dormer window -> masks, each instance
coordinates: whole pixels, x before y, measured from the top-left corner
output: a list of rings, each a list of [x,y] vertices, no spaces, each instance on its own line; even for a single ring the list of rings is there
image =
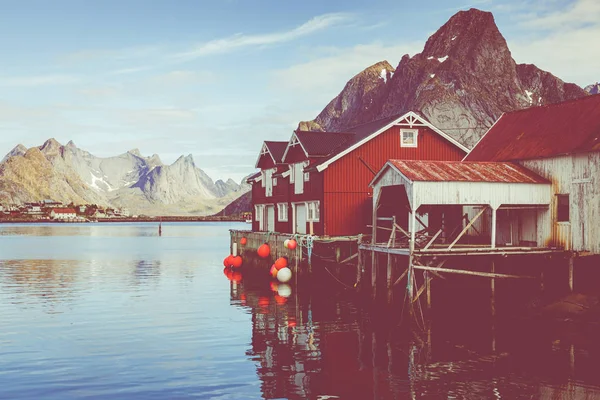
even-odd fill
[[[411,147],[416,148],[417,146],[418,130],[416,129],[401,129],[400,132],[400,139],[401,147]]]

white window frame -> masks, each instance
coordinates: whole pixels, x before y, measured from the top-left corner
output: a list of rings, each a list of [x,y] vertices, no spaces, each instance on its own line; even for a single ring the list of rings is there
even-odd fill
[[[320,220],[320,201],[309,201],[311,202],[306,202],[307,222],[319,222]]]
[[[304,172],[303,174],[303,178],[304,182],[308,182],[310,179],[310,172]],[[306,168],[310,165],[310,162],[308,160],[303,163],[305,169]]]
[[[400,129],[400,143],[401,147],[411,148],[415,148],[418,147],[418,129]],[[404,133],[412,133],[414,138],[414,143],[405,143],[404,140]]]
[[[278,221],[281,222],[287,222],[289,217],[288,212],[288,203],[277,203],[277,209]]]
[[[261,179],[261,187],[265,188],[266,176],[266,170],[261,170],[260,181]]]
[[[263,216],[264,210],[264,204],[256,204],[255,206],[254,204],[255,212],[255,220],[256,222],[260,222]]]
[[[294,164],[288,164],[289,170],[290,175],[289,173],[290,180],[289,178],[290,184],[294,184],[294,180],[295,176],[294,171]]]
[[[272,178],[273,184],[273,186],[277,186],[277,177],[273,177],[275,178]]]

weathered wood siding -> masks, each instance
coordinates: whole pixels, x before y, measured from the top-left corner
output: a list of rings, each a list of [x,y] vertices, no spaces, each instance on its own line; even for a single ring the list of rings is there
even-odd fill
[[[323,213],[325,220],[324,231],[326,235],[353,235],[370,231],[366,227],[371,221],[371,211],[372,207],[371,190],[368,185],[375,175],[366,165],[373,169],[375,173],[381,169],[388,159],[423,160],[461,160],[465,154],[462,150],[440,136],[427,127],[418,126],[418,148],[400,147],[400,126],[394,126],[331,164],[324,172],[324,202],[325,206]]]
[[[577,251],[590,251],[596,254],[600,254],[600,151],[541,159],[520,161],[520,164],[551,181],[553,194],[549,214],[550,223],[537,223],[540,230],[540,235],[548,245],[562,246]],[[566,223],[557,221],[556,194],[570,194],[570,221]]]

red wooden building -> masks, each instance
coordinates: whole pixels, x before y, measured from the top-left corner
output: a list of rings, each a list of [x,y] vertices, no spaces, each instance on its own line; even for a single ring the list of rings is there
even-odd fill
[[[295,131],[288,142],[264,142],[256,167],[262,170],[249,179],[253,186],[252,193],[254,210],[253,221],[253,231],[273,231],[285,233],[311,233],[322,236],[342,236],[368,232],[372,214],[372,194],[368,184],[388,159],[425,160],[461,160],[469,150],[416,113],[409,112],[403,115],[390,117],[353,127],[345,132],[323,132]]]

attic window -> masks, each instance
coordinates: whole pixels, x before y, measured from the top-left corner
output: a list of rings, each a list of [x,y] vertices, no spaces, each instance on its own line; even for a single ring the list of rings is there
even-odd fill
[[[400,139],[401,147],[412,147],[416,148],[417,146],[418,130],[416,129],[401,129],[400,132]]]

